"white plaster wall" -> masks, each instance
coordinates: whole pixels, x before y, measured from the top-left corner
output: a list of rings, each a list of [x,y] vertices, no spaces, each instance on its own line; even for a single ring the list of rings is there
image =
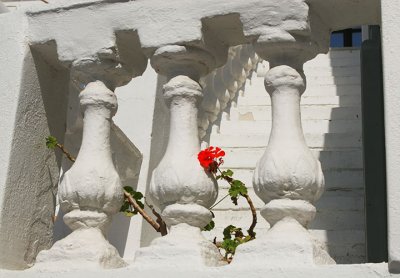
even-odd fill
[[[64,133],[65,93],[62,89],[68,78],[62,70],[52,68],[42,60],[40,56],[30,52],[26,39],[26,21],[18,14],[6,13],[0,15],[1,26],[0,31],[0,83],[2,115],[0,123],[0,140],[1,144],[0,155],[0,267],[20,269],[28,266],[33,262],[37,252],[51,246],[52,238],[52,217],[54,209],[54,196],[57,185],[60,156],[56,156],[53,151],[46,149],[44,138],[51,133],[62,139]]]
[[[382,41],[384,84],[385,125],[386,147],[386,152],[388,211],[388,238],[389,266],[392,272],[400,273],[400,176],[400,79],[399,69],[400,61],[400,56],[398,52],[400,43],[400,36],[398,31],[400,24],[400,7],[398,1],[385,0],[381,0],[382,20]]]

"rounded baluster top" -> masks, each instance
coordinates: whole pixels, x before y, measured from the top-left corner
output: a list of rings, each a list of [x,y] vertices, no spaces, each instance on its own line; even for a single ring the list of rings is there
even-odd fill
[[[280,65],[282,66],[277,66],[273,68],[268,71],[265,77],[264,84],[266,89],[269,94],[271,94],[276,91],[282,92],[284,91],[278,89],[282,87],[287,88],[294,88],[298,90],[300,94],[304,93],[306,86],[306,79],[304,73],[298,71],[291,67],[284,65]]]
[[[163,87],[164,97],[168,105],[169,105],[174,97],[192,98],[198,101],[203,97],[202,89],[199,84],[195,81],[188,77],[183,75],[178,76],[174,77],[167,83]]]
[[[115,93],[110,90],[105,86],[103,82],[99,81],[95,81],[88,84],[85,88],[79,95],[80,100],[80,104],[83,110],[86,110],[90,106],[104,107],[108,109],[112,112],[111,117],[116,113],[118,106],[117,99]]]

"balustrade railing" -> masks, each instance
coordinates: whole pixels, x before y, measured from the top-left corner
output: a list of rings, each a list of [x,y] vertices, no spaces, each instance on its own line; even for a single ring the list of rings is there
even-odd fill
[[[110,130],[113,116],[117,108],[117,101],[113,91],[144,71],[148,58],[155,71],[167,77],[167,82],[163,87],[163,95],[170,114],[170,130],[166,152],[152,174],[149,195],[158,207],[169,229],[168,235],[154,240],[150,246],[141,248],[136,253],[134,264],[153,267],[183,267],[212,267],[226,265],[215,244],[205,239],[200,230],[213,219],[209,209],[216,200],[218,191],[215,178],[204,170],[197,160],[200,144],[210,127],[226,109],[244,87],[246,80],[262,58],[270,62],[271,68],[265,76],[265,86],[272,99],[272,131],[266,151],[257,164],[253,180],[256,193],[266,204],[260,213],[273,226],[267,233],[238,248],[234,265],[297,266],[335,263],[307,230],[307,225],[315,216],[314,204],[323,192],[324,180],[319,161],[312,154],[305,143],[300,114],[300,98],[306,87],[306,78],[302,69],[303,64],[320,52],[327,51],[330,28],[307,2],[302,0],[282,0],[277,6],[275,1],[234,1],[229,5],[213,1],[194,1],[192,5],[198,13],[172,1],[154,9],[147,1],[108,1],[92,0],[40,9],[25,12],[31,46],[50,64],[70,70],[72,83],[77,72],[82,91],[78,94],[84,114],[82,143],[75,164],[63,175],[59,190],[60,205],[65,214],[64,221],[73,231],[69,236],[55,243],[51,249],[39,253],[36,267],[65,269],[97,267],[116,268],[127,265],[106,238],[111,217],[118,212],[123,200],[123,194],[120,179],[111,158],[110,143]],[[164,10],[174,10],[167,5],[173,5],[179,12],[179,20],[172,20],[169,26]],[[101,31],[92,31],[97,23]],[[77,24],[82,16],[89,19]],[[82,35],[76,33],[82,27]]]
[[[221,115],[222,112],[226,118],[230,116],[226,109],[230,104],[235,105],[235,99],[238,95],[243,90],[246,83],[246,79],[250,77],[252,73],[256,68],[260,60],[258,56],[251,45],[242,45],[229,48],[227,63],[223,66],[211,72],[211,73],[200,80],[200,84],[202,85],[204,92],[204,96],[199,113],[199,133],[200,139],[204,138],[212,125]]]

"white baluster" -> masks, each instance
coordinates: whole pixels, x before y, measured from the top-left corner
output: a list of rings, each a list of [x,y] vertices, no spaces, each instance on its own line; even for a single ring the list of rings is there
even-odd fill
[[[307,230],[307,225],[315,218],[316,210],[313,204],[320,198],[324,188],[324,179],[320,163],[314,156],[306,144],[301,124],[300,107],[300,99],[306,87],[306,79],[301,68],[302,62],[296,59],[301,55],[285,56],[285,62],[292,61],[294,66],[282,65],[279,58],[273,61],[275,66],[267,72],[265,79],[265,87],[271,97],[272,109],[272,128],[268,145],[264,154],[258,162],[254,174],[253,183],[256,194],[267,204],[261,209],[261,214],[273,227],[264,235],[260,235],[255,241],[242,245],[238,248],[234,263],[249,264],[263,263],[273,266],[328,264],[334,263],[333,259],[328,254]]]
[[[111,119],[117,109],[117,100],[115,94],[100,81],[96,81],[88,84],[84,90],[79,95],[81,107],[84,113],[83,126],[83,135],[81,148],[74,164],[65,174],[59,188],[59,201],[64,214],[64,222],[72,229],[72,233],[65,238],[55,243],[51,249],[40,253],[37,258],[37,267],[46,267],[67,269],[80,268],[96,268],[100,267],[109,268],[121,267],[126,265],[119,255],[116,249],[109,243],[105,237],[112,216],[118,212],[123,202],[123,192],[119,177],[112,162],[110,146],[110,131]]]
[[[212,57],[206,52],[199,49],[192,49],[181,46],[169,46],[157,50],[152,60],[152,66],[170,78],[163,88],[165,100],[170,110],[170,129],[168,145],[166,152],[159,164],[153,172],[150,189],[150,196],[162,211],[162,216],[169,228],[169,234],[152,242],[151,246],[137,250],[135,262],[143,266],[153,267],[154,265],[179,266],[216,266],[222,264],[222,258],[217,248],[201,234],[201,229],[211,221],[212,216],[208,208],[215,202],[218,193],[216,180],[200,166],[197,156],[200,150],[200,145],[198,133],[198,111],[203,94],[197,79],[211,70],[207,67],[212,65]]]

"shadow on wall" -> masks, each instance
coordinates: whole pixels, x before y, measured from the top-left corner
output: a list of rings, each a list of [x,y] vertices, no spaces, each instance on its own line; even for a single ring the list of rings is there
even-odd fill
[[[0,258],[0,266],[9,269],[23,269],[33,263],[38,252],[51,246],[53,233],[52,217],[54,210],[61,156],[47,149],[45,145],[45,137],[51,133],[63,140],[65,128],[67,87],[69,76],[66,71],[60,68],[55,68],[46,62],[41,55],[32,49],[26,53],[21,79],[15,122],[12,151],[10,157],[8,177],[5,186],[4,204],[1,213],[0,247],[1,251]]]
[[[319,76],[313,80],[308,80],[309,86],[319,86],[320,95],[332,100],[319,107],[331,110],[330,115],[324,119],[320,120],[322,124],[327,126],[324,136],[323,144],[320,149],[316,146],[309,146],[318,151],[325,178],[325,192],[317,203],[317,217],[311,224],[310,228],[316,233],[324,233],[325,240],[329,253],[333,256],[337,263],[364,263],[366,259],[364,192],[362,140],[361,94],[360,77],[360,52],[357,48],[352,49],[344,48],[330,51],[328,55],[330,60],[331,76]]]
[[[161,75],[158,75],[157,80],[156,95],[155,99],[153,123],[151,141],[149,166],[147,180],[145,196],[149,196],[149,189],[153,170],[157,167],[164,155],[166,150],[169,138],[170,119],[169,110],[166,105],[163,96],[163,86],[167,81],[165,77]],[[147,222],[142,220],[144,223],[142,226],[140,247],[149,246],[152,240],[160,236],[160,234],[153,229]],[[155,207],[158,211],[159,208]]]

